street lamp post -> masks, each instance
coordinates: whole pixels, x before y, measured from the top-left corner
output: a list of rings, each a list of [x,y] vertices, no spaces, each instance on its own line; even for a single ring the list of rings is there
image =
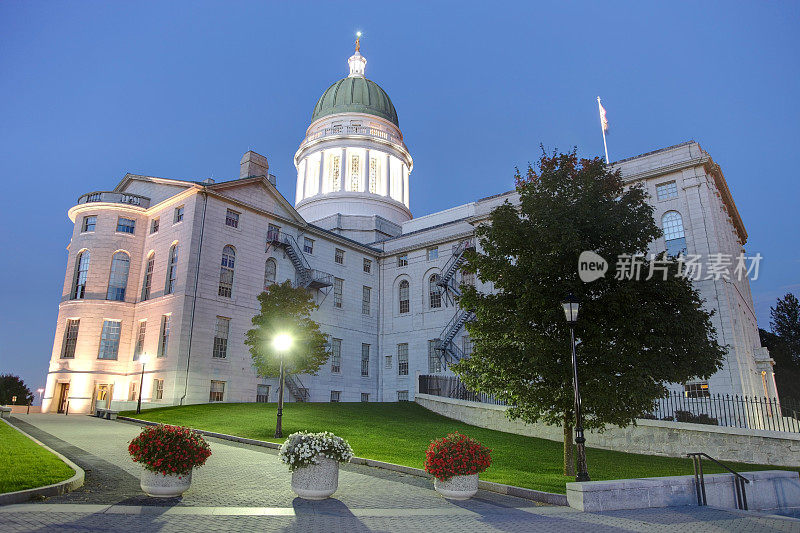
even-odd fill
[[[285,375],[284,360],[285,352],[291,347],[292,339],[289,335],[284,333],[276,336],[273,340],[273,346],[280,355],[280,369],[277,418],[275,434],[275,438],[283,438],[282,429],[283,393],[284,395]]]
[[[139,361],[141,362],[142,366],[138,398],[137,407],[137,414],[140,414],[141,410],[141,406],[143,387],[143,383],[145,367],[147,360],[147,354],[143,353],[140,357]]]
[[[562,304],[565,314],[567,322],[570,328],[574,397],[574,407],[576,419],[576,436],[575,440],[577,452],[577,465],[578,469],[576,481],[590,481],[587,466],[585,451],[585,440],[582,423],[581,400],[578,376],[575,343],[574,326],[577,321],[579,308],[579,302],[574,296],[570,295]]]

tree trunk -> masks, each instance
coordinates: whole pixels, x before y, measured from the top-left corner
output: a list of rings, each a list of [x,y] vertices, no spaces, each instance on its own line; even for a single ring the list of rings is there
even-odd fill
[[[565,476],[575,476],[575,470],[574,447],[572,421],[565,412],[564,419],[564,423],[563,427],[564,431],[563,452],[564,456],[564,470],[563,472]]]

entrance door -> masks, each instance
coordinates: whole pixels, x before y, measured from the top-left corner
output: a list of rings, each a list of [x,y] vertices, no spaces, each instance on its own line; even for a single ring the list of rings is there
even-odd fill
[[[64,413],[66,409],[67,402],[69,397],[69,391],[70,383],[59,383],[59,391],[57,407],[57,413]]]
[[[95,412],[96,408],[109,408],[110,406],[112,385],[106,384],[97,384],[94,397],[95,398],[93,407],[91,412]]]

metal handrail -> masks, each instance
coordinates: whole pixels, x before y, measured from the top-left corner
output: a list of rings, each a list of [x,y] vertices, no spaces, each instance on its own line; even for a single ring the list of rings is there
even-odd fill
[[[745,483],[750,483],[750,480],[714,458],[703,452],[687,453],[687,457],[691,458],[693,462],[695,484],[698,503],[699,506],[706,506],[707,502],[702,464],[702,457],[705,457],[724,469],[734,475],[734,486],[736,498],[737,509],[744,510],[748,510],[747,498],[746,497]]]

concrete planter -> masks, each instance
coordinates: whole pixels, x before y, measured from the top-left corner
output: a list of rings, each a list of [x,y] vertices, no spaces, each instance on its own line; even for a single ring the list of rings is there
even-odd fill
[[[465,500],[469,499],[477,493],[478,487],[479,474],[455,476],[446,481],[442,481],[434,478],[434,489],[447,499],[458,500]]]
[[[319,464],[308,465],[297,469],[292,472],[291,488],[301,498],[312,500],[322,500],[328,498],[337,490],[338,486],[339,462],[321,455]]]
[[[171,474],[167,475],[151,471],[143,468],[140,480],[140,484],[143,491],[149,496],[163,498],[177,497],[181,495],[190,488],[192,476],[192,471],[185,475]]]

